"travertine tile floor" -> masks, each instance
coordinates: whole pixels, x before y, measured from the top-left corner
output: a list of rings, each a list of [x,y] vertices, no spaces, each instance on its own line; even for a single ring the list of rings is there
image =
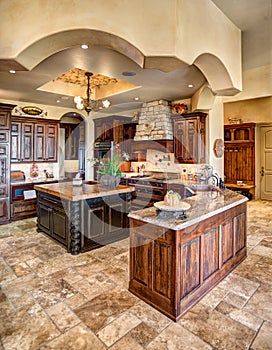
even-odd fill
[[[61,247],[42,235],[36,233],[35,218],[0,226],[1,282],[0,307],[0,330],[1,340],[0,349],[17,349],[98,350],[107,349],[116,350],[133,349],[162,350],[224,349],[228,350],[241,349],[267,350],[272,348],[272,202],[250,201],[248,205],[248,258],[238,267],[177,323],[172,321],[128,292],[128,239],[94,251],[76,256],[71,256]]]

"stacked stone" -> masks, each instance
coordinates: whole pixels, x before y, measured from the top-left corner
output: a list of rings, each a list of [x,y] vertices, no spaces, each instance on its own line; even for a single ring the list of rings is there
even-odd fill
[[[144,103],[142,106],[134,140],[162,140],[173,139],[173,128],[172,124],[171,117],[172,108],[169,101],[163,100],[155,101]]]

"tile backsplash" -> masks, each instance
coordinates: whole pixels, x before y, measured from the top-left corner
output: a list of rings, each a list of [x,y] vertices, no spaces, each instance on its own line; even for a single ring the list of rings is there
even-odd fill
[[[54,177],[58,178],[59,176],[59,170],[58,163],[36,163],[38,166],[38,171],[39,175],[38,178],[45,178],[45,170],[49,173],[53,173],[54,175]],[[24,172],[25,174],[26,179],[30,178],[31,177],[30,175],[31,167],[33,163],[27,163],[29,164],[21,163],[17,163],[15,164],[11,164],[11,170],[19,170]]]

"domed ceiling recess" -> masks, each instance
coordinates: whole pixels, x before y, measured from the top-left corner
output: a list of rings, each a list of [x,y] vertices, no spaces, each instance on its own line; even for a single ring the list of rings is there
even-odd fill
[[[45,91],[55,93],[68,95],[73,96],[78,95],[84,97],[86,96],[86,92],[87,80],[85,75],[86,71],[78,68],[74,68],[57,77],[53,80],[41,86],[38,90]],[[96,73],[92,71],[93,74],[90,81],[90,85],[92,90],[92,98],[96,99],[100,99],[134,89],[141,87],[135,84],[129,83],[121,80]]]

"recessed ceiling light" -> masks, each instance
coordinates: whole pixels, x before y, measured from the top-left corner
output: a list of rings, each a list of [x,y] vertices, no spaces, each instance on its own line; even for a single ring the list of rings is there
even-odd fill
[[[60,103],[60,100],[59,99],[55,102]]]
[[[135,97],[134,100],[137,101],[139,100],[139,97]]]
[[[82,44],[81,47],[83,49],[88,49],[90,47],[86,44]]]
[[[122,75],[125,76],[134,76],[137,74],[135,72],[129,71],[126,71],[122,72]]]
[[[9,70],[9,73],[14,74],[17,72],[14,70]]]
[[[192,84],[188,84],[188,88],[191,88],[195,85]]]

